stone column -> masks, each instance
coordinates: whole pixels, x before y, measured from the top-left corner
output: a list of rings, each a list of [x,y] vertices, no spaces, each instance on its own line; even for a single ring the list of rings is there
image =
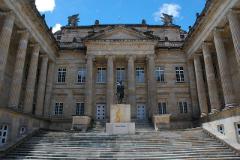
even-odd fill
[[[198,96],[200,108],[201,113],[201,117],[203,117],[207,115],[208,113],[208,107],[207,102],[206,91],[204,82],[203,77],[203,72],[201,63],[200,59],[200,55],[196,55],[194,58],[194,62],[196,78],[197,86]]]
[[[129,56],[128,61],[128,101],[131,106],[131,115],[132,117],[136,117],[136,92],[135,71],[135,63],[134,65],[136,57],[132,56]]]
[[[197,89],[195,76],[194,67],[193,60],[189,60],[188,63],[188,68],[190,87],[191,102],[192,110],[192,115],[194,119],[195,119],[199,118],[200,112],[198,102],[197,93]]]
[[[204,60],[206,72],[206,76],[207,80],[208,88],[209,95],[211,107],[211,113],[215,113],[220,111],[221,107],[219,97],[217,86],[217,82],[215,76],[214,68],[212,58],[210,51],[209,44],[208,45],[205,41],[202,46]]]
[[[33,108],[33,102],[36,80],[38,64],[39,55],[40,47],[37,43],[36,45],[34,45],[31,57],[29,69],[28,74],[26,85],[26,88],[24,102],[24,112],[26,113],[30,113],[31,115]]]
[[[239,26],[240,28],[240,23],[237,13],[234,12],[234,10],[231,10],[228,15],[229,24],[231,32],[234,45],[235,49],[236,56],[238,64],[239,68],[240,66],[240,30]]]
[[[17,52],[16,59],[13,76],[11,85],[10,92],[9,107],[11,107],[17,109],[18,109],[20,98],[22,87],[23,76],[25,63],[26,56],[29,36],[29,34],[26,30],[21,33],[21,37],[19,43]]]
[[[51,103],[51,99],[53,86],[54,78],[55,64],[54,62],[50,62],[49,64],[47,77],[46,90],[45,98],[44,107],[44,116],[47,117],[48,117],[51,111],[50,112],[51,105],[50,107]]]
[[[86,78],[85,95],[85,104],[86,108],[85,109],[85,115],[89,116],[90,117],[94,116],[92,115],[93,101],[92,102],[93,96],[93,65],[94,57],[92,56],[87,56],[86,73]]]
[[[2,28],[0,32],[0,95],[3,91],[3,85],[5,76],[5,72],[7,61],[9,49],[11,38],[13,30],[14,25],[15,17],[12,12],[11,12],[7,14],[3,22],[3,24]]]
[[[233,88],[232,81],[230,73],[230,70],[226,53],[226,51],[222,37],[219,29],[215,29],[214,32],[214,40],[215,46],[217,53],[217,57],[218,61],[221,80],[223,91],[224,98],[226,107],[232,107],[236,105],[235,102],[235,98]]]
[[[147,55],[148,67],[148,97],[149,113],[149,118],[150,118],[154,115],[152,114],[156,114],[157,102],[156,97],[157,92],[156,87],[157,89],[156,85],[155,72],[155,59],[154,55],[149,55],[148,57]]]
[[[48,64],[48,58],[45,54],[43,57],[42,55],[42,59],[41,66],[40,75],[39,79],[38,84],[37,99],[36,106],[35,114],[39,116],[42,116],[43,114],[44,99],[45,95],[46,83],[47,76]]]
[[[113,66],[114,57],[112,56],[108,56],[107,69],[107,115],[110,119],[110,107],[114,102],[114,64]]]

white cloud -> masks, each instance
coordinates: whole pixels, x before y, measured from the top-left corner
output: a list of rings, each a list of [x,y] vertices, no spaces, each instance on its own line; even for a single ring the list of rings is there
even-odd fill
[[[56,23],[54,27],[53,25],[52,32],[54,33],[60,30],[61,30],[62,25],[58,23],[57,25]]]
[[[55,4],[55,0],[36,0],[35,2],[37,9],[41,12],[46,12],[50,11],[51,13],[53,11],[56,5]]]
[[[181,6],[177,4],[170,4],[166,3],[164,4],[160,7],[158,11],[153,14],[155,22],[156,21],[161,21],[162,14],[165,13],[171,15],[176,18],[177,17],[181,16],[180,15]]]

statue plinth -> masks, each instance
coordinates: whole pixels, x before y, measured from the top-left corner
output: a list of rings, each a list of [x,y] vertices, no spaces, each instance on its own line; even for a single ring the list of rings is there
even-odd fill
[[[116,105],[111,105],[110,110],[110,123],[106,123],[106,132],[111,135],[129,134],[135,134],[135,123],[132,123],[131,120],[131,108],[130,104],[114,104]]]
[[[110,123],[127,123],[131,122],[131,109],[130,104],[118,104],[114,105],[111,105],[110,110]]]

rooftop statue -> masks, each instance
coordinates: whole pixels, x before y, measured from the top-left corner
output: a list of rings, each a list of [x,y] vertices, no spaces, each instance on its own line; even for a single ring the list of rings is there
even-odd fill
[[[161,18],[163,23],[165,24],[163,25],[169,26],[173,25],[173,17],[174,16],[163,13]]]
[[[69,16],[68,19],[68,26],[70,26],[74,27],[78,26],[79,18],[79,14],[74,14],[76,15]]]

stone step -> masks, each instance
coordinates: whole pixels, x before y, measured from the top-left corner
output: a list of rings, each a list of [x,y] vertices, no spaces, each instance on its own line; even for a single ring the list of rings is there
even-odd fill
[[[7,158],[12,159],[50,159],[48,160],[55,159],[60,159],[65,160],[70,159],[68,160],[79,159],[109,159],[113,160],[114,159],[136,159],[134,160],[141,159],[157,159],[161,160],[172,159],[178,159],[178,160],[182,159],[184,160],[189,159],[193,160],[194,159],[200,159],[204,160],[209,159],[223,160],[226,159],[239,160],[240,158],[236,156],[222,155],[224,156],[189,156],[185,155],[173,156],[152,155],[143,155],[141,156],[133,155],[125,157],[121,157],[109,155],[103,155],[99,153],[99,155],[97,156],[91,155],[91,152],[88,153],[90,154],[86,156],[62,155],[56,155],[48,156],[50,155],[44,156],[38,156],[40,155],[34,156],[26,156],[16,155],[10,156]]]
[[[85,133],[67,132],[53,132],[43,131],[18,147],[13,151],[7,155],[5,159],[45,159],[52,160],[50,159],[70,160],[85,159],[108,160],[118,159],[122,160],[153,159],[168,160],[172,159],[179,160],[183,159],[196,160],[206,160],[223,159],[240,160],[240,157],[234,154],[234,152],[222,144],[204,134],[201,129],[195,130],[189,130],[167,131],[156,132],[145,127],[142,132],[140,132],[135,135],[127,135],[111,136],[104,133],[96,132]]]

